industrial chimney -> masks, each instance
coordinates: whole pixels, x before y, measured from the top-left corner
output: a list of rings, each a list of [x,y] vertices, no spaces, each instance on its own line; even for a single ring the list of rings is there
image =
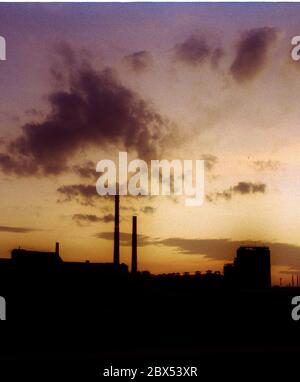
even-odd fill
[[[131,271],[133,274],[137,272],[137,216],[133,216],[132,225],[132,266]]]
[[[114,260],[114,264],[117,268],[119,265],[119,195],[115,195],[115,218],[114,237],[114,257],[113,262]]]
[[[56,242],[55,248],[55,252],[58,256],[59,254],[59,242]]]

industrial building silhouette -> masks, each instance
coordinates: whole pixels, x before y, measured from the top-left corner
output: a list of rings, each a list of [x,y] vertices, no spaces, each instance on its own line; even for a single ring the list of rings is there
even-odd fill
[[[226,264],[224,267],[224,276],[217,272],[207,271],[204,275],[199,272],[192,276],[186,273],[182,275],[172,274],[157,276],[152,276],[153,280],[164,279],[168,278],[177,281],[182,279],[185,285],[187,279],[195,280],[206,284],[206,286],[230,287],[246,289],[266,289],[271,287],[271,274],[270,251],[268,247],[241,247],[237,249],[237,255],[232,264]],[[108,276],[128,273],[128,266],[125,264],[120,264],[120,228],[119,223],[120,199],[119,195],[115,195],[115,202],[114,229],[114,239],[113,262],[109,263],[73,262],[64,262],[59,253],[59,243],[56,243],[55,252],[43,252],[26,250],[21,248],[12,250],[11,255],[11,259],[0,259],[0,266],[4,271],[5,265],[12,269],[39,270],[66,272],[65,276],[67,276],[69,271],[76,270],[79,276],[79,271],[86,273],[90,272],[97,273],[102,277],[106,274]],[[137,243],[137,216],[132,216],[132,241],[131,276],[137,275],[138,271]],[[140,277],[149,277],[149,272],[143,272]]]
[[[270,250],[265,247],[239,247],[234,262],[224,266],[224,273],[208,271],[204,273],[164,274],[156,275],[139,271],[138,258],[138,220],[135,215],[132,219],[132,253],[131,266],[120,263],[120,243],[119,210],[120,198],[115,196],[114,246],[111,263],[75,262],[64,261],[57,242],[53,252],[31,251],[19,248],[12,250],[10,259],[0,259],[0,293],[7,301],[7,321],[12,324],[2,337],[3,349],[14,354],[24,345],[31,353],[48,354],[50,349],[62,352],[68,356],[77,352],[81,356],[94,358],[110,364],[115,360],[141,360],[200,359],[206,351],[227,352],[258,349],[294,349],[295,341],[300,345],[300,330],[295,332],[289,309],[292,295],[296,294],[296,289],[271,287]]]
[[[233,264],[228,264],[224,265],[224,278],[227,285],[243,288],[254,289],[266,289],[271,287],[271,272],[270,251],[268,247],[251,247],[243,246],[237,249],[237,254]]]

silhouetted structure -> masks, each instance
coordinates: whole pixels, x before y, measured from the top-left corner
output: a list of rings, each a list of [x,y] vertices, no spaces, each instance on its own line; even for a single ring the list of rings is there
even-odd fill
[[[19,267],[32,267],[37,268],[35,267],[51,268],[55,267],[59,265],[63,262],[59,255],[59,246],[56,242],[56,247],[54,252],[50,252],[34,251],[22,249],[21,248],[17,249],[13,249],[11,253],[11,260],[13,264]]]
[[[102,277],[105,275],[109,276],[110,275],[124,274],[128,273],[128,266],[124,264],[120,264],[116,267],[114,263],[94,263],[89,261],[81,262],[66,262],[59,256],[59,243],[56,243],[55,252],[32,251],[19,248],[11,250],[11,259],[0,259],[0,271],[8,269],[22,271],[23,268],[27,272],[31,269],[40,271],[47,270],[53,272],[59,272],[65,276],[75,273],[79,276],[88,276],[89,273],[98,274]]]
[[[137,216],[133,216],[132,223],[132,266],[131,271],[132,273],[136,273],[137,271]]]
[[[59,244],[60,243],[56,242],[55,251],[58,256],[59,254]]]
[[[224,267],[224,278],[227,285],[235,286],[246,289],[266,289],[271,287],[271,275],[270,252],[269,247],[251,247],[243,246],[238,248],[236,257],[233,264],[226,264]]]
[[[115,224],[114,231],[114,257],[113,262],[116,267],[119,265],[120,258],[119,257],[119,195],[116,195],[115,198],[115,215],[114,219]]]
[[[56,348],[63,340],[66,352],[85,349],[103,359],[110,360],[115,351],[125,357],[142,354],[148,357],[149,351],[159,354],[166,360],[170,349],[174,357],[185,353],[189,357],[202,354],[208,349],[237,349],[244,348],[253,350],[253,338],[262,349],[266,344],[272,347],[274,343],[274,333],[286,323],[291,324],[290,313],[283,309],[290,307],[291,295],[295,296],[295,290],[281,288],[263,289],[270,286],[270,250],[265,247],[242,247],[238,249],[234,263],[224,266],[224,275],[213,271],[180,274],[176,273],[170,274],[153,275],[148,272],[137,272],[137,217],[133,217],[132,240],[133,263],[130,274],[126,265],[121,263],[117,268],[114,263],[66,262],[60,258],[58,242],[54,252],[27,251],[23,249],[13,249],[11,259],[0,259],[0,294],[7,299],[7,319],[18,324],[11,326],[16,333],[16,338],[26,333],[19,321],[24,320],[27,325],[34,324],[34,329],[29,331],[30,339],[21,343],[31,343],[33,334],[40,343],[36,348],[44,347],[48,352],[50,340]],[[282,349],[286,346],[285,339],[293,338],[282,331]],[[224,288],[224,281],[233,283],[233,289]],[[65,339],[66,329],[70,326],[69,341]]]

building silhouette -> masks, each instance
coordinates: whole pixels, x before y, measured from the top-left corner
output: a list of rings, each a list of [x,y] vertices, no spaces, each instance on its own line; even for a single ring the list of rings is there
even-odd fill
[[[133,216],[132,223],[132,264],[131,271],[133,274],[137,272],[137,216]]]
[[[59,243],[57,242],[55,246],[55,252],[35,251],[27,250],[19,248],[11,250],[11,259],[12,263],[16,266],[23,267],[56,267],[62,264],[63,260],[61,258],[59,254]]]
[[[224,267],[224,278],[227,285],[233,286],[244,289],[266,289],[271,287],[271,274],[270,251],[268,247],[252,247],[242,246],[237,249],[236,259],[235,257],[233,264],[226,264]]]
[[[119,237],[119,195],[115,195],[115,205],[114,228],[114,255],[113,262],[116,268],[117,267],[118,267],[120,261],[119,246],[120,248]]]
[[[175,291],[183,288],[185,290],[191,289],[195,292],[197,288],[218,289],[229,286],[238,289],[266,289],[271,287],[271,275],[270,252],[269,247],[251,247],[243,246],[237,249],[236,257],[233,263],[224,265],[224,276],[219,272],[208,271],[204,274],[198,273],[192,275],[187,272],[183,274],[172,274],[152,275],[148,272],[138,272],[137,245],[137,216],[132,216],[132,242],[131,265],[131,275],[138,275],[132,279],[138,282],[145,282],[150,289],[157,286]],[[110,279],[123,278],[125,274],[128,282],[130,275],[127,264],[120,264],[120,247],[119,214],[120,197],[115,195],[114,244],[112,262],[106,263],[85,261],[79,262],[62,261],[59,251],[59,243],[56,243],[54,252],[31,251],[19,248],[11,250],[11,259],[0,259],[0,276],[8,273],[24,270],[28,275],[33,270],[35,275],[39,273],[51,273],[64,279],[62,283],[67,284],[68,279],[75,283],[76,279],[87,280],[91,277],[97,282],[106,282]],[[141,286],[135,284],[137,288]]]

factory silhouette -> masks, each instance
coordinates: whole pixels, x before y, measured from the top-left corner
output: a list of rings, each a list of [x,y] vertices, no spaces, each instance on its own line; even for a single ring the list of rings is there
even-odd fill
[[[32,273],[31,278],[39,272],[50,274],[52,272],[62,275],[66,278],[75,274],[79,277],[89,277],[89,273],[94,276],[98,274],[99,278],[128,276],[136,278],[138,274],[137,239],[137,216],[132,216],[132,245],[131,268],[129,271],[127,264],[120,264],[120,234],[119,223],[120,197],[116,194],[115,199],[114,230],[114,240],[113,263],[71,262],[64,262],[60,255],[58,242],[56,243],[54,252],[48,252],[34,251],[23,249],[13,249],[11,253],[11,259],[0,259],[0,274],[17,272],[19,275],[21,271]],[[237,249],[237,253],[233,263],[224,265],[224,270],[223,275],[219,272],[214,272],[208,271],[202,275],[201,272],[196,272],[194,276],[186,272],[183,275],[177,274],[152,275],[148,272],[143,272],[139,274],[140,278],[150,278],[153,280],[163,278],[175,279],[179,282],[180,279],[193,279],[204,285],[214,287],[224,287],[248,289],[266,289],[271,288],[271,274],[270,251],[268,247],[248,247],[244,246]]]
[[[74,262],[64,262],[60,255],[59,242],[53,252],[39,252],[18,248],[12,250],[10,259],[0,259],[0,295],[5,297],[7,304],[7,321],[13,324],[2,335],[3,349],[17,355],[25,348],[34,354],[58,354],[62,355],[79,354],[87,358],[96,357],[104,362],[136,360],[197,359],[208,352],[259,351],[265,349],[272,351],[278,349],[291,351],[300,350],[300,324],[291,320],[291,298],[299,293],[297,288],[271,287],[271,255],[268,247],[239,247],[233,262],[224,266],[224,272],[215,272],[153,275],[145,271],[139,272],[138,255],[138,223],[136,215],[132,219],[132,253],[131,266],[120,263],[119,196],[115,197],[115,222],[113,259],[112,263]]]

